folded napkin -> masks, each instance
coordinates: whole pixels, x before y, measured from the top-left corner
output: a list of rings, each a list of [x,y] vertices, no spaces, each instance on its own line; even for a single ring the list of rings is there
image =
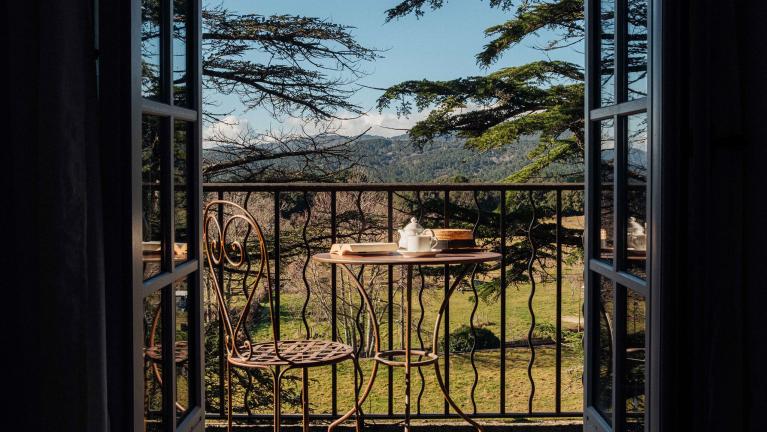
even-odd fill
[[[379,242],[375,243],[357,243],[337,244],[333,244],[329,253],[342,255],[351,254],[384,254],[396,251],[398,248],[398,243],[392,243]]]

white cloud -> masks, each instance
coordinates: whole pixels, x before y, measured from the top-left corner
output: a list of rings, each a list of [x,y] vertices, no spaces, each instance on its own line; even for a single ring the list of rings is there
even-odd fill
[[[355,136],[369,129],[367,134],[387,137],[391,137],[404,134],[419,121],[426,118],[429,112],[419,112],[407,117],[399,117],[393,113],[382,113],[374,112],[357,117],[341,120],[334,120],[329,124],[317,124],[297,118],[288,118],[274,125],[265,126],[268,128],[276,127],[275,132],[281,134],[299,133],[303,130],[306,134],[316,134],[324,132],[331,132],[347,136]],[[248,135],[254,132],[267,134],[268,130],[259,128],[257,120],[254,125],[246,116],[228,115],[220,120],[205,127],[203,131],[203,148],[209,148],[217,145],[209,140],[214,135],[228,137],[234,139]],[[338,117],[352,117],[352,114],[342,113]],[[266,139],[266,134],[261,138]]]
[[[217,135],[229,137],[237,137],[248,130],[248,119],[243,117],[238,117],[234,115],[228,115],[203,129],[203,147],[208,148],[216,145],[208,140],[212,135]]]
[[[380,113],[376,112],[367,114],[354,118],[339,120],[333,120],[331,128],[340,135],[351,136],[357,135],[370,128],[367,134],[388,137],[400,135],[405,133],[417,122],[424,119],[429,113],[423,112],[416,113],[408,117],[399,117],[393,113]],[[291,118],[284,122],[290,127],[298,127],[302,126],[309,133],[314,133],[319,132],[322,128],[316,125],[304,123],[301,119]],[[340,114],[339,117],[353,117],[347,113],[345,114]]]

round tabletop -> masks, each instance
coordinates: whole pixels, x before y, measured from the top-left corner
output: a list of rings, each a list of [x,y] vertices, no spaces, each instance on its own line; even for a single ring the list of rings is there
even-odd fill
[[[317,254],[312,256],[312,259],[319,262],[335,264],[368,265],[436,265],[477,263],[500,260],[501,256],[499,253],[491,252],[466,252],[464,253],[441,253],[431,257],[408,257],[397,253],[393,253],[386,255],[353,255],[349,254],[345,255],[326,253]]]

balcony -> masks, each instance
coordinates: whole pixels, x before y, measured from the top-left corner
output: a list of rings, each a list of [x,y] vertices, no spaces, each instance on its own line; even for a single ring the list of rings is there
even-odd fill
[[[272,260],[281,337],[287,338],[313,337],[344,341],[359,354],[364,384],[371,372],[373,348],[369,314],[342,271],[310,261],[311,255],[327,251],[332,243],[397,240],[396,230],[414,215],[423,226],[473,228],[478,245],[501,254],[500,262],[483,264],[463,280],[445,311],[439,344],[441,372],[446,386],[460,408],[486,426],[500,425],[543,430],[577,430],[581,427],[583,355],[583,263],[582,259],[583,203],[581,184],[205,184],[203,198],[232,200],[248,209],[264,228]],[[356,268],[371,298],[381,332],[383,349],[400,349],[404,343],[404,270],[396,266]],[[310,369],[308,397],[312,422],[319,428],[353,407],[353,368],[350,363]],[[205,298],[206,408],[208,429],[224,430],[226,391],[222,329],[209,283]],[[414,348],[429,348],[437,309],[457,271],[451,267],[418,267],[415,271],[412,332]],[[401,430],[404,401],[403,369],[383,366],[378,368],[378,378],[362,408],[366,424],[376,430]],[[268,430],[272,421],[271,377],[234,371],[234,423],[246,430]],[[450,430],[470,430],[440,396],[432,367],[415,370],[412,392],[412,414],[414,429],[431,430],[438,424]],[[287,374],[282,395],[284,430],[299,429],[301,373]],[[250,274],[214,270],[205,272],[205,281],[215,277],[228,288],[238,288]],[[269,340],[268,312],[261,311],[262,321],[254,323],[256,333]],[[245,297],[236,290],[226,301],[235,305]]]

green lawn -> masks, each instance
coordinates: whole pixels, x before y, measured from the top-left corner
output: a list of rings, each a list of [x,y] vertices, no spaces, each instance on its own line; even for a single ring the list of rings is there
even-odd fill
[[[518,342],[523,346],[506,349],[506,412],[526,412],[531,388],[527,375],[527,366],[532,353],[526,346],[526,339],[531,320],[527,304],[530,289],[529,285],[509,286],[507,293],[507,342]],[[562,294],[563,327],[567,332],[569,343],[563,348],[562,369],[562,411],[580,411],[582,407],[582,371],[583,355],[580,343],[582,292],[578,269],[572,268],[564,280]],[[478,412],[497,412],[499,408],[500,376],[500,349],[476,352],[475,359],[479,376],[475,394]],[[555,350],[553,345],[540,345],[535,348],[536,356],[532,371],[536,388],[533,403],[533,411],[554,411],[555,401]],[[469,395],[474,379],[474,374],[467,354],[451,354],[450,361],[451,394],[463,409],[473,411]],[[288,287],[281,297],[281,331],[283,339],[304,337],[304,327],[300,318],[305,292]],[[550,336],[555,323],[556,295],[554,284],[538,283],[533,302],[537,325],[534,338]],[[310,398],[313,412],[331,412],[331,378],[330,367],[312,369],[310,373]],[[429,285],[438,288],[424,290],[424,310],[423,337],[425,345],[429,346],[436,313],[442,299],[442,281],[430,278]],[[469,290],[454,293],[450,303],[450,325],[451,331],[469,323],[469,317],[474,306],[474,296]],[[442,413],[443,403],[436,381],[433,366],[423,368],[425,391],[421,400],[421,413]],[[500,336],[500,302],[494,300],[489,302],[479,301],[474,323]],[[368,413],[385,413],[387,408],[387,368],[379,365],[378,380],[363,408]],[[346,362],[338,366],[338,387],[339,409],[344,410],[352,406],[352,385],[351,362]],[[329,338],[331,328],[316,305],[319,296],[315,294],[308,310],[311,332],[316,337]],[[395,411],[402,411],[404,406],[404,390],[403,369],[394,368],[394,395]],[[394,309],[394,346],[399,349],[401,333],[399,306]],[[413,401],[415,405],[421,386],[420,376],[414,370]],[[387,348],[387,324],[384,312],[381,324],[383,348]],[[366,381],[372,366],[372,360],[363,359],[361,363]],[[264,340],[270,337],[267,326],[262,326],[257,332],[256,339]],[[420,312],[415,291],[414,296],[414,322],[418,320]],[[284,412],[298,412],[298,408],[285,404]],[[240,389],[235,396],[241,402],[243,393]],[[400,296],[398,290],[395,294],[395,303],[399,304]],[[271,407],[263,407],[260,412],[270,412]],[[413,335],[414,344],[418,346],[418,338]]]

